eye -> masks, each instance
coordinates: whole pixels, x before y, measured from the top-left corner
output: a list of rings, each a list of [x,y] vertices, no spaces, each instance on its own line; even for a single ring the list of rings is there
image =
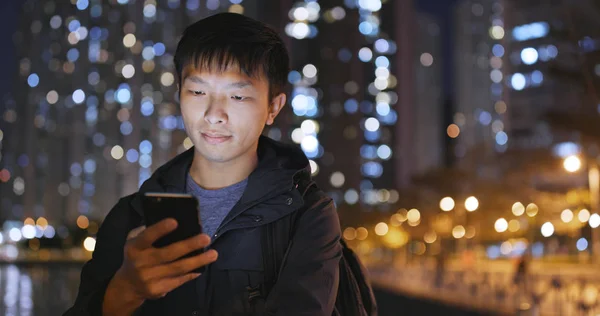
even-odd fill
[[[244,101],[248,99],[247,97],[241,96],[237,96],[235,95],[231,97],[233,100],[238,101]]]
[[[190,94],[191,93],[195,96],[205,95],[206,94],[202,91],[200,91],[190,90]]]

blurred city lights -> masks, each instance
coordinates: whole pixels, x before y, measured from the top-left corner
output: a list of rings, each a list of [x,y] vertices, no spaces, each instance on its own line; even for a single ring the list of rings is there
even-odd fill
[[[552,236],[554,232],[554,228],[553,224],[549,222],[545,222],[541,227],[541,233],[544,237],[548,237]]]
[[[600,225],[600,215],[596,213],[595,213],[591,215],[588,222],[591,228],[598,228]]]
[[[356,229],[352,227],[349,227],[344,230],[343,235],[344,239],[351,241],[357,238],[357,233]]]
[[[120,160],[124,155],[124,151],[122,147],[118,145],[115,145],[111,150],[111,156],[116,160]]]
[[[517,202],[513,204],[512,209],[512,213],[516,216],[520,216],[524,214],[525,212],[525,207],[521,202]]]
[[[76,222],[78,227],[82,229],[87,229],[89,225],[89,221],[87,217],[85,215],[81,215],[77,218]]]
[[[503,38],[505,34],[504,28],[502,26],[494,25],[496,26],[492,26],[489,31],[491,37],[496,40],[499,40]]]
[[[455,204],[454,200],[450,197],[445,197],[441,199],[440,204],[440,209],[444,211],[450,211],[454,209],[455,205]]]
[[[479,202],[476,197],[472,196],[471,196],[467,198],[465,202],[465,207],[467,211],[472,212],[478,209],[479,205]]]
[[[11,241],[16,242],[20,241],[22,237],[21,230],[18,228],[14,227],[9,230],[9,237]]]
[[[538,61],[538,53],[536,49],[531,47],[526,47],[528,48],[524,48],[521,52],[521,58],[524,64],[531,65]]]
[[[587,209],[583,209],[579,211],[578,217],[579,221],[583,223],[587,222],[590,218],[591,214],[590,213]]]
[[[392,226],[396,227],[401,226],[404,221],[407,219],[400,214],[396,213],[397,214],[393,214],[390,218],[390,222]]]
[[[526,85],[526,79],[524,75],[520,73],[516,73],[512,75],[511,80],[511,84],[513,88],[514,89],[519,91],[524,89]]]
[[[367,229],[363,227],[360,227],[356,229],[357,237],[355,237],[359,240],[364,240],[368,237],[368,233]]]
[[[468,226],[466,229],[465,237],[468,239],[475,237],[476,233],[476,228],[472,226]]]
[[[389,230],[387,223],[381,222],[375,226],[375,233],[379,236],[383,236],[387,234]]]
[[[498,218],[500,219],[496,220],[494,227],[496,231],[500,233],[505,232],[508,228],[508,224],[507,220],[503,218]]]
[[[86,237],[83,243],[84,249],[90,252],[93,252],[95,248],[96,243],[96,239],[92,237]]]
[[[576,172],[581,169],[582,163],[578,156],[572,155],[564,159],[563,166],[568,172]]]
[[[409,222],[416,222],[420,221],[421,216],[419,210],[415,209],[410,209],[407,214],[407,218]]]
[[[564,223],[568,223],[572,221],[574,216],[573,212],[569,209],[564,209],[566,210],[563,210],[560,217],[561,217],[561,219]]]
[[[437,234],[434,232],[436,231],[429,231],[425,233],[423,238],[425,242],[430,244],[435,242],[437,239]]]
[[[332,186],[338,188],[344,185],[345,179],[344,174],[340,172],[334,172],[331,176],[330,178],[330,182]]]
[[[502,243],[500,247],[500,252],[503,254],[501,255],[507,256],[512,252],[513,248],[512,244],[508,241],[506,241]]]
[[[537,215],[539,211],[539,209],[537,205],[533,203],[531,203],[527,205],[526,212],[529,217],[533,217]]]
[[[463,238],[465,235],[466,231],[463,225],[458,225],[453,228],[452,233],[453,237],[457,239]]]
[[[533,23],[517,26],[512,30],[512,36],[514,40],[521,41],[525,41],[537,38],[545,37],[549,31],[549,24],[546,22],[535,22]]]
[[[450,124],[447,129],[447,135],[451,138],[455,138],[459,136],[460,132],[460,128],[455,124]]]
[[[584,251],[586,250],[588,246],[588,242],[587,239],[583,238],[578,239],[576,246],[579,251]]]
[[[518,220],[514,219],[513,219],[509,221],[508,226],[508,230],[511,232],[517,232],[520,228],[520,224]]]
[[[313,160],[309,160],[309,164],[311,169],[311,175],[317,175],[319,171],[319,167],[317,163]]]
[[[36,231],[35,226],[31,225],[27,224],[29,225],[24,225],[21,230],[21,234],[23,238],[30,239],[35,238],[36,234]]]

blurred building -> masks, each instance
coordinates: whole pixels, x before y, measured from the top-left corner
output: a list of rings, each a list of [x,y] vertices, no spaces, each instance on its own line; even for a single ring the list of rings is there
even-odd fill
[[[292,141],[299,143],[311,161],[313,172],[320,186],[332,195],[339,206],[360,204],[363,209],[386,208],[398,200],[398,191],[408,186],[413,176],[441,164],[442,141],[441,66],[439,27],[430,17],[417,15],[411,1],[391,2],[383,5],[377,1],[353,3],[345,1],[344,6],[337,6],[335,1],[298,2],[289,10],[290,21],[284,30],[291,38],[293,68],[289,78],[292,85],[290,127],[286,134],[285,127],[271,129],[268,134],[274,136],[291,137]]]
[[[267,133],[289,138],[300,145],[310,160],[314,175],[321,187],[330,193],[339,206],[360,204],[366,208],[389,205],[398,200],[397,177],[396,127],[399,122],[403,104],[399,100],[400,80],[395,72],[399,63],[399,47],[393,33],[395,25],[394,14],[389,14],[394,8],[391,4],[382,6],[380,1],[360,2],[345,1],[343,6],[336,1],[300,2],[294,4],[287,15],[291,18],[284,30],[291,39],[292,69],[289,78],[292,85],[290,127],[286,133],[282,129],[272,129]]]
[[[507,147],[506,121],[505,117],[507,109],[504,93],[504,61],[505,47],[503,42],[504,32],[504,1],[496,0],[465,0],[458,3],[455,12],[455,29],[454,64],[455,83],[454,104],[455,112],[452,125],[448,126],[447,131],[448,136],[456,138],[454,150],[460,164],[469,166],[471,161],[479,156],[504,151]],[[472,159],[460,159],[468,156]]]
[[[282,2],[264,9],[260,1],[172,0],[158,2],[119,0],[108,1],[82,0],[67,2],[48,1],[38,6],[32,0],[25,2],[20,26],[15,38],[19,60],[16,72],[14,93],[3,101],[0,173],[1,213],[5,219],[46,218],[52,223],[74,223],[80,214],[100,221],[121,196],[132,193],[160,165],[192,145],[186,137],[178,110],[174,70],[172,59],[179,36],[186,26],[203,17],[226,10],[256,17],[280,29],[290,47],[292,70],[288,77],[291,87],[288,107],[274,126],[264,132],[272,138],[297,143],[309,157],[313,173],[321,187],[331,194],[338,204],[387,207],[398,201],[398,190],[408,185],[412,176],[441,164],[441,123],[439,26],[427,16],[416,17],[411,2],[349,1]]]
[[[586,54],[597,50],[597,22],[600,17],[599,7],[588,0],[566,1],[509,1],[506,6],[506,34],[505,43],[506,53],[504,58],[507,87],[505,98],[508,105],[507,115],[510,122],[509,144],[517,148],[532,148],[547,147],[551,144],[574,140],[572,133],[553,129],[545,119],[547,112],[554,111],[567,113],[590,109],[595,110],[596,103],[586,97],[584,90],[588,88],[585,82],[558,75],[553,69],[559,67],[580,75],[586,72],[591,73],[595,63],[582,64],[578,52]],[[596,111],[586,111],[592,114]]]
[[[446,61],[442,60],[440,30],[439,23],[430,15],[420,13],[416,17],[416,24],[417,28],[414,48],[413,62],[415,79],[413,81],[415,94],[413,127],[414,131],[413,148],[414,159],[412,171],[414,175],[419,175],[443,165],[443,154],[445,150],[444,139],[444,130],[442,87],[442,65]]]
[[[156,167],[191,145],[185,138],[182,122],[178,115],[174,69],[172,59],[179,35],[188,24],[221,10],[256,12],[257,3],[246,8],[241,5],[216,1],[134,1],[124,0],[98,1],[79,0],[75,1],[46,1],[41,5],[35,1],[24,1],[19,31],[14,35],[18,59],[13,95],[3,100],[2,153],[0,164],[0,203],[3,219],[16,219],[45,217],[52,223],[72,223],[81,214],[100,221],[121,196],[134,192]]]
[[[550,36],[550,24],[559,20],[561,7],[559,2],[534,3],[530,1],[508,2],[506,8],[506,25],[505,54],[502,59],[506,65],[505,70],[507,88],[505,92],[505,99],[508,105],[509,134],[511,147],[522,148],[547,147],[553,142],[553,135],[547,123],[543,118],[546,110],[574,103],[573,96],[559,80],[554,80],[549,76],[548,69],[549,62],[558,57],[557,41]]]

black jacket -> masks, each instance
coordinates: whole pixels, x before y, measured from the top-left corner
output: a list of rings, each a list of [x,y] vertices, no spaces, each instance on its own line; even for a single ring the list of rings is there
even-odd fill
[[[224,220],[213,237],[211,247],[219,252],[218,260],[209,266],[204,274],[174,290],[162,299],[146,301],[138,311],[137,315],[291,315],[332,316],[338,287],[339,271],[338,265],[341,255],[339,219],[333,202],[328,198],[319,199],[298,219],[293,245],[277,282],[266,299],[249,300],[249,292],[263,284],[262,226],[274,221],[280,220],[302,207],[306,198],[302,196],[297,187],[300,181],[310,180],[310,168],[306,157],[299,148],[285,145],[263,136],[259,141],[258,151],[259,161],[257,168],[249,175],[247,187],[241,198]],[[186,175],[192,162],[194,152],[192,148],[159,168],[142,186],[136,194],[122,198],[106,217],[97,235],[96,247],[91,260],[84,265],[81,275],[81,282],[75,305],[64,315],[100,315],[104,292],[110,280],[122,264],[124,245],[129,231],[143,224],[140,196],[145,192],[184,192]]]

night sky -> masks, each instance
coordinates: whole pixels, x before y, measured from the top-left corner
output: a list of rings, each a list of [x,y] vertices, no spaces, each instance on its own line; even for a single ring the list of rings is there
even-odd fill
[[[7,45],[12,43],[12,35],[17,27],[18,23],[19,6],[23,2],[20,0],[0,0],[0,41],[2,48],[0,51],[0,98],[13,87],[11,87],[15,69],[14,64],[16,62],[12,45]],[[415,4],[417,9],[422,12],[426,12],[434,16],[440,22],[443,50],[443,69],[444,73],[443,78],[444,83],[443,88],[444,94],[448,99],[452,94],[452,52],[453,8],[458,0],[415,0]],[[404,0],[394,0],[397,1],[406,1]]]

